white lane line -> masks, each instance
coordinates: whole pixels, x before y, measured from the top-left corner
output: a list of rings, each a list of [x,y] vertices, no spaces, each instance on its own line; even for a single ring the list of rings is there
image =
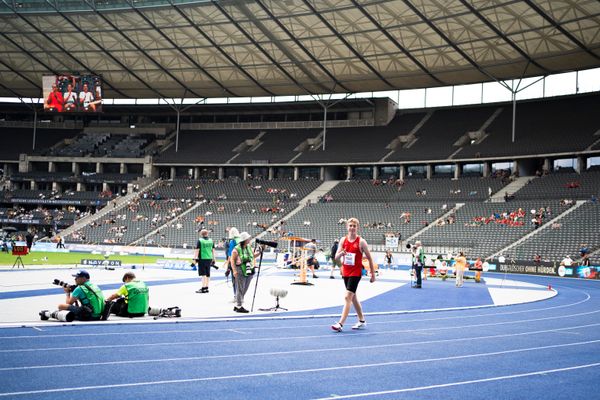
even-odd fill
[[[472,380],[425,386],[392,390],[374,392],[370,392],[348,395],[333,395],[329,397],[318,398],[312,399],[314,400],[344,399],[364,397],[411,392],[465,385],[476,383],[482,383],[534,376],[550,374],[588,368],[592,368],[600,366],[600,362],[598,363],[594,363],[554,369],[537,371],[519,374],[501,376]]]
[[[509,315],[543,311],[576,306],[592,299],[589,293],[580,289],[569,288],[573,290],[582,292],[586,295],[585,299],[572,303],[549,307],[535,308],[526,310],[479,314],[449,316],[449,317],[428,318],[381,321],[374,321],[369,325],[380,324],[449,320],[485,317],[495,317],[501,315]],[[112,332],[102,333],[61,334],[38,336],[0,336],[0,340],[7,339],[34,339],[54,337],[65,337],[123,335],[188,333],[209,332],[225,332],[230,328],[222,328],[218,329],[200,329],[151,331]],[[248,322],[282,320],[338,318],[340,314],[326,314],[322,315],[298,315],[288,316],[284,315],[274,316],[235,318],[235,317],[200,319],[187,319],[183,322],[195,323],[200,322]],[[244,327],[245,330],[269,330],[311,328],[323,326],[319,325],[289,325],[277,327]],[[365,313],[366,316],[397,315],[414,314],[423,313],[427,310],[403,310],[399,311],[390,311]],[[456,307],[429,311],[434,312],[474,310],[484,308],[492,308],[492,312],[498,307],[507,307],[505,306],[491,306]],[[0,324],[0,328],[15,328],[15,323]],[[157,321],[136,322],[137,326],[155,323]],[[85,326],[106,325],[106,323],[99,323],[87,322]],[[351,317],[357,314],[350,314]]]
[[[249,333],[233,329],[229,329],[226,331],[229,331],[235,333],[246,335]]]
[[[403,324],[409,322],[421,322],[466,319],[485,317],[491,317],[543,311],[574,306],[581,304],[590,300],[591,296],[585,291],[586,298],[580,301],[563,305],[550,307],[490,314],[489,313],[430,318],[393,320],[369,322],[369,325],[384,324]],[[79,337],[140,335],[188,333],[219,332],[225,332],[231,330],[231,328],[219,328],[217,329],[200,329],[178,330],[142,331],[119,332],[97,333],[83,333],[75,335]],[[278,327],[244,327],[243,330],[262,330],[260,331],[274,330],[312,328],[322,327],[324,324],[298,325],[291,325],[287,325]],[[68,337],[72,338],[74,334],[50,334],[46,335],[0,336],[0,340],[5,339],[38,339]],[[269,318],[250,318],[228,320],[235,322],[245,322],[262,321]],[[388,313],[365,313],[366,316],[373,315],[395,315],[401,312],[390,312]],[[303,316],[299,318],[294,317],[294,319],[309,318],[327,318],[331,316],[317,316]],[[208,320],[207,322],[223,322],[216,320]],[[288,319],[284,316],[277,318],[283,320]],[[334,317],[340,317],[337,313]]]
[[[465,341],[498,339],[503,338],[533,335],[537,335],[545,333],[556,333],[568,330],[575,329],[598,327],[600,323],[593,324],[553,329],[506,334],[489,335],[474,337],[443,339],[424,341],[395,343],[376,345],[327,348],[317,348],[311,349],[250,353],[240,353],[225,355],[201,356],[160,359],[124,360],[70,364],[39,365],[15,367],[8,367],[0,368],[1,371],[44,369],[61,368],[72,366],[79,367],[110,365],[136,364],[189,361],[245,357],[255,357],[285,355],[322,352],[353,350],[353,351],[375,349],[404,347],[405,346],[412,346],[416,344],[428,344],[453,343]]]
[[[243,375],[230,375],[181,379],[173,380],[150,381],[119,384],[61,388],[14,392],[4,392],[0,393],[0,397],[37,394],[46,393],[54,393],[70,391],[86,391],[90,390],[103,389],[157,385],[211,381],[258,377],[268,377],[295,374],[345,370],[367,368],[393,366],[410,364],[427,363],[483,357],[495,356],[509,354],[566,347],[580,346],[600,343],[600,339],[582,342],[517,349],[493,352],[434,358],[412,360],[396,361],[355,365],[347,365],[328,367],[294,370],[275,371],[249,374]],[[600,365],[600,363],[587,364],[588,367]],[[538,374],[544,373],[537,371]]]
[[[32,326],[31,328],[38,331],[42,331],[44,330],[35,326]]]
[[[0,353],[13,353],[43,351],[76,350],[80,349],[125,348],[138,347],[161,346],[187,345],[194,344],[215,344],[245,342],[250,342],[271,341],[278,338],[268,337],[265,338],[231,339],[176,342],[141,343],[127,344],[96,345],[42,348],[10,349],[1,349]],[[600,309],[598,310],[584,313],[570,314],[563,316],[550,317],[489,323],[442,327],[437,327],[414,329],[396,330],[380,332],[356,332],[352,335],[385,335],[403,333],[413,333],[450,330],[469,328],[477,328],[506,325],[562,319],[593,314],[600,313]],[[313,335],[289,337],[285,337],[286,340],[326,339],[340,336],[330,333],[323,335]]]

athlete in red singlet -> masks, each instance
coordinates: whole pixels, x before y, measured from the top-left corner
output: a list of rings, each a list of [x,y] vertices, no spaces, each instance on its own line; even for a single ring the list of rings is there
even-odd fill
[[[374,263],[366,241],[357,235],[359,221],[355,218],[350,218],[347,222],[347,228],[348,234],[340,240],[338,250],[335,256],[335,260],[340,260],[342,264],[342,275],[346,288],[345,304],[339,321],[331,326],[334,331],[341,332],[344,324],[348,316],[351,306],[353,305],[358,317],[358,321],[351,329],[364,329],[366,324],[361,305],[356,296],[356,292],[358,284],[362,276],[362,265],[363,254],[368,258],[371,275],[370,282],[374,282],[375,278]]]

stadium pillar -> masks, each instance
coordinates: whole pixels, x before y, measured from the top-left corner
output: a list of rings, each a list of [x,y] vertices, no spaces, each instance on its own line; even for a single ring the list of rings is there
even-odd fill
[[[175,167],[171,167],[170,172],[170,179],[175,179],[176,175],[176,171]]]
[[[77,162],[72,162],[72,173],[77,176],[80,174],[80,170],[79,165]]]
[[[32,180],[31,182],[30,180],[30,190],[36,190],[37,188],[36,182]]]
[[[426,179],[431,179],[433,174],[433,165],[431,164],[427,164],[426,167]]]
[[[49,161],[48,166],[48,172],[56,172],[56,166],[55,162],[51,161]]]
[[[323,130],[322,150],[325,151],[326,149],[326,144],[327,124],[327,106],[323,105],[322,104],[324,111]]]
[[[551,165],[550,160],[549,158],[545,158],[543,164],[543,170],[546,171],[550,172],[551,170]]]
[[[243,167],[243,180],[247,180],[249,172],[249,168],[247,167]]]
[[[298,180],[299,178],[299,167],[294,167],[294,173],[293,171],[294,180]]]
[[[373,180],[377,180],[379,176],[379,167],[377,166],[373,166],[372,177]]]
[[[178,152],[179,142],[180,123],[180,109],[178,108],[175,110],[177,111],[176,130],[175,153],[176,152]]]
[[[351,166],[347,166],[346,173],[346,180],[351,180],[352,178],[352,168]]]
[[[269,167],[268,170],[268,180],[273,180],[274,178],[274,169],[273,167]]]
[[[518,160],[514,160],[513,162],[512,169],[512,174],[519,173],[520,175],[519,166],[519,162]]]
[[[399,178],[402,182],[404,180],[406,173],[406,169],[405,165],[400,165],[399,168]]]
[[[516,142],[515,141],[516,129],[516,91],[513,91],[512,94],[512,143]]]
[[[224,169],[223,167],[219,167],[218,170],[218,178],[219,180],[223,180],[224,178]]]
[[[456,179],[458,179],[460,177],[461,173],[461,164],[457,163],[455,164],[454,177]]]
[[[194,167],[193,174],[193,178],[196,180],[198,180],[200,175],[200,167]]]
[[[325,180],[325,167],[320,167],[320,180],[323,181]]]
[[[575,168],[576,172],[580,173],[586,169],[586,158],[582,156],[578,156]]]
[[[32,150],[35,150],[36,146],[36,142],[37,126],[37,111],[34,107],[34,114],[33,131]]]
[[[483,172],[482,170],[483,177],[485,177],[486,178],[490,176],[490,172],[491,168],[490,162],[486,162],[488,161],[484,162],[483,163]]]
[[[58,182],[53,182],[52,185],[52,190],[55,191],[62,191],[60,186]]]
[[[124,163],[120,163],[120,174],[125,174],[127,171],[126,164]]]
[[[97,162],[96,165],[96,173],[102,173],[103,171],[103,164],[101,162]]]

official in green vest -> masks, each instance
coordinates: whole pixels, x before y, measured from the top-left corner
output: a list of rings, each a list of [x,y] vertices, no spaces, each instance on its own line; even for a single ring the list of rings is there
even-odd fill
[[[213,240],[208,237],[209,231],[203,228],[200,233],[200,239],[199,239],[196,247],[195,258],[198,264],[198,273],[202,280],[202,285],[201,289],[197,290],[196,293],[208,293],[209,291],[210,270],[211,266],[215,265],[215,246]]]
[[[81,270],[72,276],[75,277],[75,282],[77,286],[71,293],[71,287],[63,287],[66,294],[66,302],[58,306],[59,310],[66,310],[74,313],[74,319],[84,321],[95,320],[99,320],[103,312],[105,303],[103,294],[98,286],[90,282],[90,275],[86,270]]]
[[[131,318],[138,317],[143,317],[147,312],[149,305],[149,290],[146,284],[142,281],[138,280],[133,272],[126,272],[122,279],[124,284],[119,288],[117,292],[108,297],[106,303],[106,307],[110,307],[110,313],[118,316]]]
[[[239,242],[235,247],[231,255],[231,263],[232,269],[236,283],[236,306],[234,306],[233,311],[240,313],[248,313],[249,311],[243,307],[244,297],[247,291],[248,290],[256,268],[254,261],[256,257],[260,254],[260,251],[253,251],[250,246],[251,236],[246,232],[242,232],[240,235]]]

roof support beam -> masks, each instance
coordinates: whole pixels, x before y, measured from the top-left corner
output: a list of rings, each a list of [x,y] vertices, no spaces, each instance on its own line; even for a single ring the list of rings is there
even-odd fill
[[[255,0],[256,2],[269,16],[288,36],[298,47],[302,49],[305,54],[334,82],[335,86],[327,91],[334,91],[336,85],[340,87],[347,92],[353,92],[345,86],[305,47],[287,28],[264,4],[263,0]]]
[[[131,0],[125,0],[129,5],[139,16],[171,45],[189,61],[193,65],[205,75],[207,76],[215,83],[225,92],[232,96],[238,96],[226,87],[195,60],[188,54],[176,43],[169,37],[159,28],[143,13],[139,10]],[[197,94],[193,91],[187,87],[185,88],[192,93]],[[199,95],[196,97],[204,97]]]
[[[103,47],[95,38],[85,31],[72,21],[72,19],[58,9],[53,2],[47,0],[47,3],[51,5],[61,17],[75,28],[79,33],[83,35],[92,43],[126,71],[135,78],[144,86],[155,93],[160,97],[164,97],[161,93],[149,85],[140,77],[118,59],[110,52]]]
[[[6,0],[2,0],[4,4],[8,6],[14,14],[15,14],[27,24],[66,55],[78,64],[82,66],[86,70],[95,75],[100,75],[87,66],[83,62],[72,55],[64,48],[58,43],[48,35],[31,22],[20,13],[17,10],[12,3],[10,4]],[[124,93],[119,90],[107,81],[103,80],[106,85],[121,95],[126,97]]]
[[[559,31],[566,37],[580,48],[590,55],[596,59],[600,60],[600,56],[595,53],[559,24],[552,18],[547,14],[540,8],[530,0],[524,0],[527,5],[535,11],[543,18]]]
[[[355,0],[351,0],[354,5],[362,12],[362,14],[370,20],[372,24],[376,26],[386,37],[389,40],[416,65],[425,73],[429,76],[435,81],[443,85],[447,84],[438,78],[430,71],[409,51],[392,36],[371,14],[366,11],[362,5]]]
[[[169,1],[172,7],[177,11],[179,15],[183,18],[206,40],[223,56],[233,65],[244,75],[251,81],[261,89],[271,96],[275,96],[275,94],[269,90],[264,86],[250,74],[241,66],[237,62],[237,61],[226,52],[209,36],[201,29],[198,26],[190,17],[181,10],[179,6],[175,4],[172,0]]]
[[[264,25],[263,23],[256,18],[252,12],[248,9],[246,5],[240,2],[237,6],[242,12],[266,37],[270,39],[273,44],[298,68],[309,78],[310,78],[315,85],[321,88],[323,92],[329,92],[331,89],[322,84],[308,69],[301,61],[296,58],[294,54],[279,41]]]
[[[219,1],[213,0],[212,3],[236,28],[266,57],[274,65],[291,81],[303,91],[307,93],[311,93],[286,70],[248,33],[224,8]]]
[[[545,72],[546,74],[551,72],[545,67],[540,64],[533,59],[524,51],[517,45],[512,41],[501,31],[486,18],[466,0],[460,0],[460,2],[476,16],[490,29],[497,35],[501,38],[524,58],[530,63]]]
[[[40,90],[40,94],[42,91],[42,87],[37,83],[33,81],[28,77],[21,72],[13,68],[13,67],[2,60],[0,60],[0,63],[17,75],[21,77],[31,84],[33,86]]]
[[[337,38],[364,64],[370,70],[383,82],[388,86],[393,89],[396,87],[390,83],[386,78],[382,76],[380,72],[373,67],[357,50],[353,48],[351,44],[327,21],[314,7],[310,2],[306,0],[302,0],[303,2],[314,14],[330,31],[334,33]]]
[[[114,30],[117,32],[138,51],[142,54],[151,62],[161,70],[180,86],[186,91],[188,91],[187,86],[152,57],[142,48],[123,32],[109,19],[98,10],[95,4],[92,0],[84,0],[88,6]],[[205,97],[201,95],[190,90],[197,97]]]
[[[501,84],[510,90],[510,89],[504,82],[500,81],[495,77],[485,70],[478,64],[473,60],[461,49],[442,31],[430,20],[416,7],[408,0],[403,0],[404,3],[425,23],[440,36],[443,40],[466,60],[470,64],[483,74],[493,80]]]

